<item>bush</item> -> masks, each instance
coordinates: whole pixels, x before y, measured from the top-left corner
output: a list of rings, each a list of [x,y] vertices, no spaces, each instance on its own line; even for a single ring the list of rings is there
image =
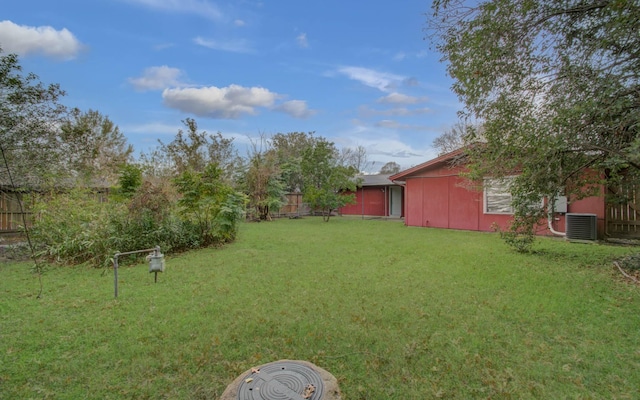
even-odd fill
[[[235,239],[239,221],[242,219],[245,202],[244,195],[230,191],[221,192],[225,195],[216,197],[224,201],[212,204],[206,195],[199,196],[194,208],[197,212],[193,214],[185,213],[184,206],[179,210],[163,188],[146,183],[139,187],[130,200],[103,202],[89,189],[77,189],[64,193],[50,193],[36,198],[34,210],[38,215],[32,229],[32,236],[41,256],[52,262],[71,265],[85,263],[95,266],[108,267],[112,265],[112,258],[115,253],[149,249],[158,246],[166,253],[194,249],[214,244],[229,242]],[[215,209],[217,213],[207,215],[207,223],[203,225],[200,219],[192,218],[203,210]]]
[[[126,214],[126,208],[115,204],[101,202],[95,193],[86,189],[75,189],[65,193],[56,193],[52,192],[38,197],[35,202],[34,209],[37,216],[31,231],[35,243],[39,251],[38,255],[44,257],[53,262],[73,264],[78,264],[87,262],[94,265],[104,265],[109,262],[103,255],[113,253],[111,237],[110,220],[121,218]]]

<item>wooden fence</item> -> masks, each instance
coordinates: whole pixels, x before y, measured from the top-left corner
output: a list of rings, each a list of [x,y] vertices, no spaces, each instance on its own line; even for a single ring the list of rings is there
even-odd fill
[[[606,213],[606,233],[609,237],[640,239],[640,188],[628,185],[615,188],[609,188],[610,193],[615,195],[615,198],[625,199],[626,201],[618,203],[607,204]]]
[[[27,225],[30,225],[32,220],[32,213],[28,212],[23,212],[20,210],[19,201],[21,194],[13,192],[5,191],[0,189],[0,232],[12,233],[21,231],[24,226],[24,222],[26,219]]]

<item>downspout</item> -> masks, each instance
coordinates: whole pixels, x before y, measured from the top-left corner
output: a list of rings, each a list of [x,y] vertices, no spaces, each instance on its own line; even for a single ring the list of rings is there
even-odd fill
[[[388,213],[387,206],[388,197],[387,192],[387,186],[385,185],[383,189],[384,197],[384,212],[383,210],[384,217],[388,217],[389,211]]]
[[[548,228],[550,232],[554,235],[559,236],[566,237],[566,232],[561,232],[557,231],[553,228],[552,223],[553,216],[555,205],[555,198],[554,200],[548,201],[548,205],[549,211],[547,214],[548,224]]]

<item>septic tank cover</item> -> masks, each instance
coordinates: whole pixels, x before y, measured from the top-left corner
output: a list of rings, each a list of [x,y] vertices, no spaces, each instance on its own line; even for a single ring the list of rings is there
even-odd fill
[[[227,389],[221,399],[254,400],[309,400],[340,399],[340,392],[332,375],[310,363],[301,361],[283,360],[252,368],[240,376]]]

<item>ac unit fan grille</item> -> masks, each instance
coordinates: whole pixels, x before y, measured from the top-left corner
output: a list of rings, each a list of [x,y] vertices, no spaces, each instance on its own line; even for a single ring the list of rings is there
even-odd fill
[[[597,240],[597,216],[593,214],[566,213],[566,237],[570,240],[576,240],[593,241]]]

